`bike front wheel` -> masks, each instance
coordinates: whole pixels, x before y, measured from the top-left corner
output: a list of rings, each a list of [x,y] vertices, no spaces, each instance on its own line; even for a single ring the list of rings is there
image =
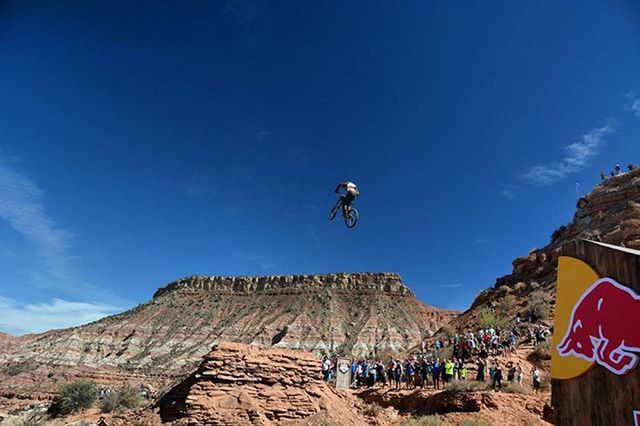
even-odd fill
[[[330,221],[334,219],[336,215],[339,210],[341,205],[341,201],[339,200],[334,206],[330,212],[329,217],[329,219]]]
[[[359,218],[359,214],[357,210],[355,208],[351,208],[348,214],[345,218],[345,223],[348,228],[353,228],[357,223]]]

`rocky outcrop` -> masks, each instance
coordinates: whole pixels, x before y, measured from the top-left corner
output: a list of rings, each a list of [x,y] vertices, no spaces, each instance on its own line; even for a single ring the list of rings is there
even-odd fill
[[[9,339],[0,354],[0,393],[25,394],[55,387],[55,379],[78,373],[141,375],[135,382],[162,386],[190,372],[217,341],[231,341],[257,346],[308,350],[318,354],[372,355],[404,350],[418,344],[458,313],[428,306],[415,297],[396,273],[365,273],[268,277],[192,277],[179,280],[159,290],[151,301],[123,313],[83,326],[21,337],[16,341]]]
[[[386,273],[347,273],[312,275],[251,276],[234,277],[216,276],[192,276],[181,279],[162,287],[154,294],[154,299],[168,292],[179,290],[204,291],[216,294],[232,294],[243,295],[268,294],[272,295],[285,294],[307,294],[329,290],[335,293],[348,293],[369,294],[382,293],[392,296],[411,296],[412,293],[408,287],[402,283],[400,275],[393,273]]]
[[[320,360],[309,353],[277,349],[263,349],[241,344],[224,342],[218,345],[207,355],[194,373],[167,393],[157,404],[163,422],[174,422],[178,424],[201,425],[272,425],[298,422],[311,417],[329,419],[341,425],[358,425],[367,423],[349,400],[321,380]]]
[[[592,239],[631,248],[640,248],[640,170],[635,170],[606,180],[598,185],[588,194],[578,201],[573,219],[570,223],[560,227],[552,234],[550,243],[542,248],[533,250],[527,255],[514,260],[512,273],[497,279],[493,287],[481,292],[474,301],[470,309],[454,322],[454,326],[461,328],[474,323],[480,308],[498,303],[508,293],[514,294],[521,305],[515,307],[521,310],[526,307],[527,295],[535,291],[541,291],[548,295],[552,304],[555,297],[555,286],[557,279],[557,263],[563,243],[577,238]]]

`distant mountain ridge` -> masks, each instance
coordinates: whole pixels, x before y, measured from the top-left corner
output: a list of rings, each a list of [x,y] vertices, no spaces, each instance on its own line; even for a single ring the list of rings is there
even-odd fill
[[[149,381],[160,385],[168,380],[190,372],[217,341],[237,342],[256,346],[307,350],[319,354],[338,354],[364,356],[404,350],[417,344],[456,316],[457,312],[432,307],[417,299],[396,273],[340,273],[317,275],[296,275],[261,277],[222,277],[192,276],[175,281],[159,289],[150,301],[123,313],[82,326],[8,339],[0,355],[0,393],[13,395],[37,383],[40,389],[53,389],[54,380],[86,375],[85,371],[90,370],[94,380],[110,383],[108,377],[116,374],[148,375]]]

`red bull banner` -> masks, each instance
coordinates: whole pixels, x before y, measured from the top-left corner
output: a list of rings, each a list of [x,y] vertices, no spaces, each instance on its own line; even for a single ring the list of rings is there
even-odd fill
[[[554,325],[554,342],[552,352],[551,376],[556,379],[569,379],[578,377],[597,365],[605,368],[615,375],[623,375],[636,367],[639,359],[640,345],[640,296],[628,287],[610,278],[601,278],[595,270],[581,260],[570,257],[559,257],[556,310]]]

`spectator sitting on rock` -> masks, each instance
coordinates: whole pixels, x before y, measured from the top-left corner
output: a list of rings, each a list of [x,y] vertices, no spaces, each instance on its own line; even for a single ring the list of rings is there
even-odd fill
[[[101,416],[98,421],[97,424],[97,426],[108,426],[108,424],[105,418],[106,417]]]
[[[628,167],[628,171],[630,172],[635,170],[636,168],[637,167],[633,164],[629,164]]]

